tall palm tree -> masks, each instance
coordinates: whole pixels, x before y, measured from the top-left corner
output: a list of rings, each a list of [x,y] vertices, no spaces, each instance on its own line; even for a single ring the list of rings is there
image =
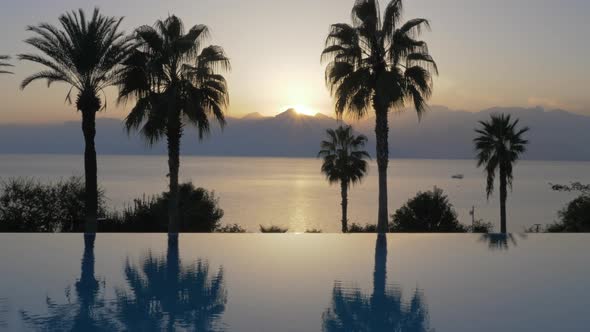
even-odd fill
[[[10,56],[2,55],[0,55],[0,74],[13,74],[12,72],[5,70],[1,69],[7,67],[12,67],[12,64],[5,62],[11,59]]]
[[[487,177],[487,185],[486,190],[488,199],[494,191],[494,182],[496,175],[496,171],[499,169],[501,221],[501,233],[507,233],[506,220],[506,209],[507,187],[512,188],[513,172],[513,166],[521,156],[525,153],[528,142],[522,137],[529,129],[528,127],[518,128],[519,119],[512,120],[510,115],[500,114],[502,115],[491,115],[490,121],[479,121],[480,127],[474,131],[479,135],[474,140],[477,155],[478,167],[484,166]]]
[[[164,138],[167,140],[168,154],[170,200],[169,201],[169,233],[179,233],[178,212],[178,188],[180,143],[184,127],[191,124],[197,128],[200,140],[209,132],[210,124],[209,117],[213,117],[223,128],[225,124],[224,112],[229,102],[229,98],[226,80],[219,72],[230,70],[230,63],[222,48],[218,46],[209,46],[201,49],[202,42],[208,35],[208,28],[203,25],[195,25],[186,32],[181,20],[175,16],[170,16],[166,19],[157,21],[154,27],[142,26],[136,30],[135,36],[138,46],[126,62],[119,81],[120,92],[119,102],[135,99],[135,104],[126,120],[126,126],[129,131],[138,130],[147,139],[149,144],[154,144]]]
[[[85,232],[90,233],[96,232],[97,226],[96,222],[98,201],[97,167],[95,140],[96,129],[95,122],[96,113],[104,108],[99,93],[116,82],[116,73],[119,65],[127,55],[133,43],[119,29],[122,18],[103,16],[97,8],[89,19],[81,8],[78,12],[72,11],[59,17],[60,28],[44,22],[36,26],[30,26],[26,29],[36,35],[24,41],[38,50],[40,54],[20,54],[18,59],[34,62],[47,68],[26,78],[21,83],[22,90],[35,80],[46,80],[49,87],[54,82],[65,83],[71,87],[65,100],[72,102],[70,97],[73,90],[77,94],[75,105],[82,116],[82,127],[85,143],[84,163],[85,177]]]
[[[363,135],[355,136],[350,126],[341,126],[336,129],[327,129],[328,140],[321,141],[321,150],[317,156],[323,158],[322,171],[326,176],[330,184],[340,182],[341,186],[342,205],[342,232],[345,233],[348,231],[347,223],[348,191],[351,185],[361,181],[367,172],[367,162],[364,158],[370,158],[369,154],[363,149],[368,139]]]
[[[439,73],[435,62],[429,53],[426,42],[416,39],[424,28],[430,28],[429,21],[425,19],[414,19],[402,24],[402,0],[393,0],[387,5],[383,17],[377,0],[356,0],[352,10],[352,25],[341,23],[332,25],[322,55],[322,61],[329,61],[326,70],[326,82],[335,100],[336,113],[341,117],[344,113],[357,118],[365,118],[371,106],[376,113],[376,125],[377,159],[379,175],[379,197],[378,232],[387,232],[388,211],[387,204],[387,171],[389,154],[388,137],[388,114],[391,109],[403,110],[407,102],[412,103],[419,117],[427,109],[426,100],[431,96],[433,86],[432,75]]]

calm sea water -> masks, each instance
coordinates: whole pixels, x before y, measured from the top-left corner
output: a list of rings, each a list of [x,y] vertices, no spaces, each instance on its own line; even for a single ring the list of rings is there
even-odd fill
[[[252,231],[258,230],[258,225],[279,225],[289,227],[290,231],[301,232],[309,228],[320,228],[326,232],[339,231],[340,205],[339,186],[330,186],[320,172],[321,161],[316,159],[196,157],[181,157],[181,180],[190,180],[197,185],[215,191],[225,212],[223,223],[238,223]],[[391,214],[419,191],[429,190],[436,186],[443,189],[456,209],[462,222],[467,224],[472,221],[468,211],[475,206],[476,217],[495,223],[499,229],[499,210],[497,194],[488,201],[485,194],[485,177],[472,160],[391,160],[389,171],[389,206]],[[556,220],[558,211],[576,195],[552,192],[548,183],[567,183],[571,181],[590,183],[590,162],[559,162],[523,161],[516,166],[513,192],[509,194],[508,209],[508,229],[517,233],[534,224],[549,224]],[[121,208],[135,198],[165,191],[167,184],[167,162],[164,156],[101,156],[99,158],[99,182],[105,190],[111,206]],[[0,177],[5,178],[19,176],[35,177],[45,181],[83,174],[83,159],[77,155],[1,155],[0,160]],[[377,208],[377,166],[372,162],[368,177],[350,191],[349,215],[351,221],[363,224],[376,222]],[[452,174],[465,174],[464,180],[452,180]]]
[[[3,271],[0,286],[0,330],[87,331],[159,331],[163,330],[272,332],[277,331],[320,331],[481,332],[514,331],[525,332],[556,331],[579,332],[588,331],[590,299],[588,253],[590,237],[582,234],[537,234],[507,238],[485,238],[470,234],[392,235],[286,234],[185,234],[171,241],[163,234],[98,234],[95,240],[76,234],[0,234],[0,265]]]

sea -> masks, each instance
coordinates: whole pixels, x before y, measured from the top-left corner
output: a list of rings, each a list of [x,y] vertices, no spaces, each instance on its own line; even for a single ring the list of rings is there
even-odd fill
[[[309,229],[320,229],[324,232],[338,232],[341,226],[340,185],[330,185],[320,171],[321,160],[309,158],[209,157],[181,156],[181,182],[192,181],[194,185],[214,192],[224,213],[222,224],[238,224],[250,231],[257,232],[260,226],[276,225],[288,228],[290,232],[304,232]],[[498,232],[500,210],[497,190],[488,200],[485,190],[485,175],[482,169],[477,169],[475,160],[434,160],[390,159],[388,175],[389,209],[390,215],[419,192],[431,190],[436,187],[444,191],[462,223],[469,225],[473,219],[469,211],[474,211],[474,218],[493,223]],[[542,161],[522,161],[515,165],[513,187],[509,192],[507,208],[509,232],[521,232],[530,227],[550,224],[558,220],[558,212],[577,194],[556,192],[551,189],[551,184],[565,184],[575,181],[590,183],[590,162]],[[109,208],[121,210],[135,198],[146,197],[163,192],[167,187],[167,157],[161,156],[98,155],[99,185],[105,192]],[[0,155],[0,181],[15,177],[30,177],[45,182],[83,175],[83,157],[79,155]],[[372,160],[367,177],[349,191],[349,221],[360,224],[371,224],[377,221],[378,196],[377,165]],[[459,174],[464,175],[461,180],[452,177]]]

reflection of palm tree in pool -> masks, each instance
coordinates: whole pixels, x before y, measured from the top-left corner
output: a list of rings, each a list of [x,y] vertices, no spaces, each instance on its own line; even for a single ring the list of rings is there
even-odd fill
[[[504,233],[493,234],[484,234],[481,236],[479,241],[482,242],[487,243],[490,250],[506,250],[510,249],[510,246],[517,246],[516,237],[512,234],[502,234]],[[525,235],[520,235],[521,239],[527,238]]]
[[[32,315],[23,310],[21,313],[25,324],[29,325],[36,330],[83,331],[112,331],[116,329],[112,319],[108,314],[104,298],[100,298],[101,288],[101,283],[96,279],[94,270],[95,266],[94,245],[96,234],[84,234],[84,252],[82,260],[80,278],[75,284],[76,302],[63,304],[58,304],[49,297],[46,299],[49,315]]]
[[[418,290],[415,291],[411,301],[407,303],[402,300],[401,289],[387,287],[386,280],[387,245],[385,234],[381,234],[377,237],[375,256],[375,268],[373,278],[373,291],[370,297],[363,294],[360,289],[344,289],[340,283],[336,283],[333,289],[332,302],[332,307],[326,310],[323,315],[323,330],[327,332],[340,331],[387,331],[420,332],[431,331],[428,326],[428,314],[422,293]]]
[[[220,330],[219,325],[219,319],[225,310],[227,299],[222,268],[210,278],[208,262],[200,260],[189,266],[183,266],[179,258],[178,235],[169,235],[167,256],[158,258],[148,254],[140,267],[133,266],[127,261],[125,268],[125,275],[131,292],[122,290],[117,291],[117,309],[119,318],[127,330],[169,330],[184,329],[200,331]]]

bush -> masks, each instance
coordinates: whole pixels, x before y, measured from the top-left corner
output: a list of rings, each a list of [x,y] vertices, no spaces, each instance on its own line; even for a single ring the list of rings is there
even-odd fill
[[[349,226],[348,233],[376,233],[377,231],[377,226],[372,224],[367,224],[363,226],[359,224],[353,223]]]
[[[64,232],[81,231],[84,222],[85,194],[84,181],[79,177],[71,177],[71,178],[53,183],[42,183],[32,178],[14,178],[0,184],[0,231],[5,232]],[[105,215],[104,193],[99,190],[99,215]]]
[[[459,223],[457,218],[457,214],[441,189],[436,188],[432,191],[424,192],[419,192],[415,197],[411,199],[393,215],[390,227],[390,231],[397,232],[467,232],[467,227]]]
[[[320,229],[316,229],[315,228],[311,229],[306,229],[305,233],[316,234],[322,233],[324,232]]]
[[[99,231],[106,232],[168,232],[168,212],[169,192],[147,198],[134,199],[133,205],[125,208],[122,213],[114,213],[103,222],[99,223]],[[180,232],[214,232],[220,228],[220,221],[224,213],[218,206],[218,201],[214,193],[201,188],[195,188],[192,183],[184,183],[179,186],[179,212]]]
[[[494,231],[494,227],[492,223],[490,222],[485,222],[482,220],[476,220],[473,224],[473,225],[467,227],[467,231],[473,233],[491,233]]]
[[[229,224],[231,225],[226,225],[222,227],[218,227],[215,231],[215,232],[224,233],[246,233],[247,231],[239,225],[237,224]]]
[[[260,225],[260,232],[263,233],[286,233],[288,230],[288,228],[284,228],[279,226],[270,226],[266,227],[262,225]]]
[[[590,195],[583,194],[569,203],[568,202],[567,206],[558,213],[560,220],[556,223],[547,227],[547,232],[590,232]]]

